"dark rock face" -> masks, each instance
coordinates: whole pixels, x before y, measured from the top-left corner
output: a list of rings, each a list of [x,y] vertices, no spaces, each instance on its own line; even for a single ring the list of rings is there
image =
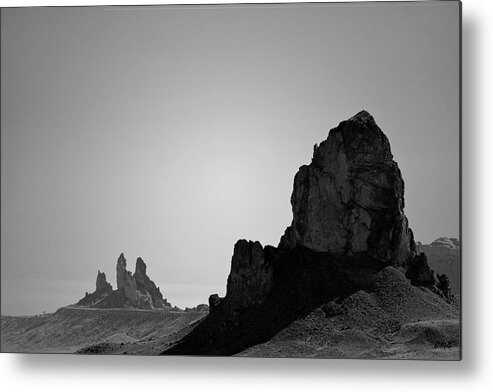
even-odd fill
[[[413,262],[409,266],[406,272],[406,277],[410,280],[412,285],[418,286],[422,286],[430,288],[434,286],[436,282],[434,276],[434,271],[428,266],[426,255],[422,253],[415,258]]]
[[[288,252],[298,247],[302,247],[318,252],[327,252],[332,255],[349,257],[358,254],[364,254],[381,262],[411,270],[410,274],[414,285],[433,286],[435,282],[433,273],[428,267],[425,256],[417,256],[412,230],[408,226],[408,221],[404,213],[404,183],[399,168],[393,158],[388,140],[369,113],[363,111],[331,130],[327,139],[315,147],[311,164],[300,168],[295,177],[291,201],[293,212],[293,222],[282,237],[279,246],[279,252]],[[240,240],[235,245],[227,288],[227,294],[221,305],[226,309],[235,310],[262,303],[271,291],[273,284],[272,261],[266,262],[265,252],[278,253],[278,249],[268,246],[264,249],[259,242]]]
[[[415,256],[415,246],[412,232],[409,228],[407,219],[404,214],[404,185],[398,165],[393,159],[388,140],[369,113],[362,111],[330,131],[328,138],[315,148],[311,164],[301,167],[295,177],[291,200],[293,212],[293,222],[287,229],[280,242],[280,248],[291,249],[297,246],[303,246],[318,252],[329,252],[340,255],[351,255],[358,252],[366,252],[373,257],[393,265],[404,265]]]
[[[119,256],[116,267],[117,277],[117,290],[122,292],[123,296],[128,302],[130,306],[135,307],[139,307],[150,308],[152,300],[141,295],[137,290],[137,286],[131,272],[126,270],[126,260],[123,253]]]
[[[451,289],[451,285],[447,275],[443,274],[442,275],[438,274],[437,275],[437,281],[438,279],[437,289],[443,294],[444,298],[448,300],[452,300],[453,297]]]
[[[265,256],[264,249],[258,241],[255,242],[243,240],[239,240],[235,245],[233,254],[230,274],[228,278],[226,300],[223,304],[231,310],[235,310],[263,302],[272,289],[272,284],[273,274],[272,265],[265,260]]]
[[[127,259],[125,259],[125,254],[121,253],[116,262],[116,286],[117,290],[123,290],[126,285],[127,285],[129,272],[131,277],[132,274],[128,271],[127,270]]]
[[[219,307],[222,300],[222,298],[217,294],[211,294],[208,301],[209,303],[209,309],[210,313],[212,313],[216,311]]]

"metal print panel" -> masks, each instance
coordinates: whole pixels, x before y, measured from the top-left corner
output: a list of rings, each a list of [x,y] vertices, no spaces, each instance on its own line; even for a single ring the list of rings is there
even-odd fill
[[[1,14],[1,352],[151,355],[460,360],[461,243],[460,238],[460,62],[461,4],[454,1],[430,2],[349,3],[177,6],[3,8]]]

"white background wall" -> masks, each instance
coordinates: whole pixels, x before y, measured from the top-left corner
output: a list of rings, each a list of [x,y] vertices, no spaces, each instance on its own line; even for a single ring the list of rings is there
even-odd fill
[[[450,391],[484,391],[493,384],[491,357],[493,351],[491,328],[493,321],[491,301],[491,277],[493,273],[489,238],[491,234],[492,210],[489,204],[493,198],[491,180],[493,134],[488,126],[491,121],[490,111],[492,99],[493,39],[492,2],[477,0],[464,0],[463,5],[463,238],[464,249],[463,294],[463,361],[454,363],[409,361],[293,360],[271,360],[228,358],[172,358],[98,357],[63,355],[24,355],[0,354],[0,388],[5,391],[102,391],[106,390],[159,391],[181,390],[222,391],[282,390],[287,391],[313,390],[378,391],[386,390],[411,391],[421,390]],[[81,5],[102,4],[96,1],[0,1],[0,6],[39,5]],[[104,2],[104,4],[136,4],[145,2],[117,0]],[[147,1],[146,4],[162,4],[166,1]],[[180,1],[180,3],[208,3],[203,1]]]

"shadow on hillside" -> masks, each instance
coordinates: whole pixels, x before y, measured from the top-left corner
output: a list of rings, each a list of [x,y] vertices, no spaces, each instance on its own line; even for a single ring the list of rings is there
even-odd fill
[[[374,274],[386,266],[365,254],[347,258],[339,258],[327,253],[317,253],[304,248],[297,248],[271,261],[274,267],[274,286],[271,294],[263,304],[249,307],[239,312],[227,312],[221,308],[210,314],[189,334],[171,348],[162,353],[162,355],[203,355],[226,356],[236,354],[250,347],[267,341],[294,321],[307,315],[322,304],[334,300],[340,300],[362,289],[368,289],[372,284]]]

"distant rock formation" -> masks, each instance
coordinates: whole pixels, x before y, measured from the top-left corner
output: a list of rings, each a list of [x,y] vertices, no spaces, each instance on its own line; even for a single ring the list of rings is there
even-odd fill
[[[137,290],[141,292],[145,292],[149,294],[151,301],[152,307],[157,308],[167,308],[172,307],[163,296],[159,289],[156,285],[147,275],[146,271],[147,267],[142,258],[138,257],[136,263],[135,272],[133,276],[135,281]]]
[[[460,249],[461,245],[459,240],[455,238],[450,238],[442,237],[429,244],[424,244],[418,243],[417,248],[418,252],[423,252],[427,257],[428,263],[435,272],[442,275],[445,274],[449,281],[451,294],[458,297],[460,294],[460,274],[461,270],[460,253]]]
[[[86,296],[77,303],[77,306],[104,308],[124,308],[149,309],[164,309],[171,310],[171,304],[164,299],[160,290],[151,279],[147,276],[145,263],[140,256],[137,260],[135,273],[133,274],[125,268],[127,267],[125,256],[122,252],[117,261],[116,268],[117,289],[113,290],[112,286],[106,280],[105,274],[98,271],[96,283],[96,291],[91,294],[86,293]]]
[[[437,274],[437,278],[438,282],[437,287],[443,295],[447,300],[451,300],[453,295],[452,293],[450,281],[447,276],[446,274]]]
[[[110,283],[107,282],[105,274],[99,271],[98,272],[96,282],[96,291],[90,294],[86,292],[85,297],[78,301],[77,306],[91,306],[96,304],[105,298],[112,293],[113,289]]]
[[[208,299],[209,305],[209,309],[211,313],[217,310],[221,303],[222,299],[217,293],[209,296],[209,301]]]
[[[209,306],[206,304],[200,304],[195,307],[192,308],[186,307],[184,311],[187,312],[209,312]]]
[[[105,274],[98,271],[98,273],[96,281],[96,292],[109,292],[113,291],[111,284],[107,282]]]
[[[297,246],[303,246],[318,252],[328,252],[341,255],[351,255],[358,252],[366,252],[370,255],[389,264],[403,266],[414,258],[416,251],[412,232],[408,226],[408,221],[404,213],[404,185],[398,165],[393,159],[389,141],[368,112],[362,111],[330,131],[328,138],[319,145],[315,145],[311,164],[300,167],[295,177],[291,201],[293,212],[293,222],[287,229],[280,242],[280,247],[291,249]]]
[[[417,286],[421,286],[433,287],[436,283],[433,271],[428,264],[426,256],[423,252],[416,257],[414,261],[409,267],[406,272],[406,277],[410,280],[413,285]]]
[[[116,268],[117,278],[117,290],[121,292],[123,296],[128,302],[131,307],[142,308],[147,309],[151,308],[151,300],[147,293],[141,293],[137,290],[137,286],[131,272],[126,270],[126,261],[123,252],[118,259]]]

